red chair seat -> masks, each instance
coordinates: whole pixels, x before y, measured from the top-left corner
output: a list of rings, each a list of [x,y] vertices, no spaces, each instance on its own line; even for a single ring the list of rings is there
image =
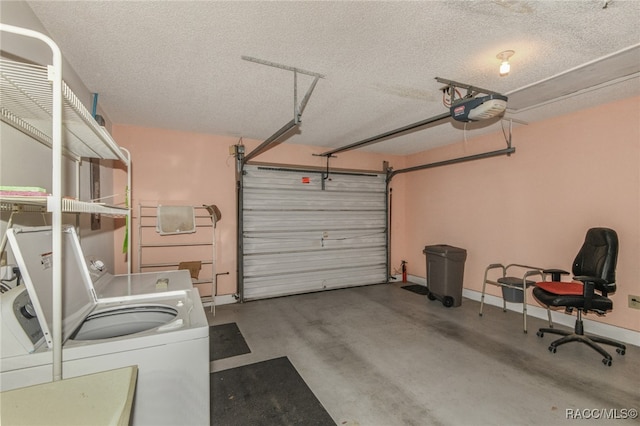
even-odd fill
[[[583,284],[576,282],[538,282],[536,286],[550,293],[558,295],[583,295]]]

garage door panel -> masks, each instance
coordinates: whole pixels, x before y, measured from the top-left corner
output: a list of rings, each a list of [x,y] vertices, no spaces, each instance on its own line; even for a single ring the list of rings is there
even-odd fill
[[[375,247],[371,248],[363,248],[358,250],[346,249],[315,251],[296,253],[282,253],[253,255],[245,256],[244,269],[245,277],[279,274],[285,274],[289,271],[298,271],[305,272],[309,271],[320,272],[329,269],[338,269],[342,267],[377,265],[384,254],[382,249]]]
[[[341,211],[344,210],[361,211],[374,210],[379,211],[380,203],[384,204],[386,194],[378,192],[358,193],[342,191],[336,191],[332,192],[327,190],[323,191],[319,190],[314,194],[313,198],[307,196],[304,191],[294,190],[252,189],[250,190],[245,190],[246,202],[243,209],[250,210],[272,210],[276,211],[289,210],[305,210],[312,209]]]
[[[324,181],[326,191],[339,191],[363,193],[370,192],[376,192],[384,194],[385,192],[385,187],[380,185],[379,180],[373,179],[368,175],[335,175],[330,175],[330,178]],[[386,177],[381,175],[380,180],[384,181]]]
[[[282,252],[293,253],[301,251],[319,250],[341,248],[352,248],[356,250],[367,247],[382,247],[386,241],[386,235],[384,230],[354,230],[297,232],[293,236],[289,233],[279,232],[273,233],[253,232],[245,234],[244,251],[245,255],[249,255],[261,253]]]
[[[338,190],[349,192],[385,192],[385,188],[379,185],[379,180],[383,180],[387,177],[383,175],[335,172],[331,172],[328,178],[323,178],[323,174],[316,171],[305,171],[255,166],[247,166],[244,171],[244,188],[249,190],[256,188],[271,190],[275,189],[312,191],[325,189],[329,191]]]
[[[288,231],[293,234],[299,231],[314,231],[351,230],[355,229],[364,230],[384,230],[386,221],[384,214],[379,212],[348,212],[342,211],[338,212],[318,211],[284,211],[280,212],[251,210],[245,212],[244,221],[244,232]]]
[[[251,189],[257,188],[270,190],[275,189],[288,189],[286,190],[296,189],[306,191],[310,191],[321,190],[323,183],[322,175],[318,173],[312,173],[301,171],[292,171],[265,167],[245,166],[244,183],[245,181],[244,189]]]
[[[253,299],[383,282],[387,280],[387,253],[386,176],[373,174],[330,174],[328,179],[323,180],[321,175],[315,172],[247,165],[243,178],[242,245],[243,295],[244,299]]]
[[[331,271],[321,276],[314,272],[300,272],[282,276],[275,276],[267,278],[248,278],[245,282],[245,290],[248,295],[247,300],[326,290],[340,288],[367,285],[386,282],[386,266],[380,265],[375,268],[368,267],[364,268],[347,268],[340,270]]]

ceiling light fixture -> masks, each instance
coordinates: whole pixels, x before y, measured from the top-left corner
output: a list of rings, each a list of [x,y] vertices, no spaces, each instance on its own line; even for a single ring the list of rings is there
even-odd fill
[[[507,76],[510,71],[510,67],[509,58],[515,54],[515,51],[511,50],[505,50],[496,55],[497,59],[501,60],[501,64],[499,70],[499,74],[502,78],[502,76]]]

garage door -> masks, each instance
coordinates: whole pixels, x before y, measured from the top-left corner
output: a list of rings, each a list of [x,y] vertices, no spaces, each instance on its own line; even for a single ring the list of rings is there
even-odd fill
[[[384,174],[350,173],[331,173],[328,178],[320,172],[251,165],[246,165],[243,178],[242,213],[242,274],[243,298],[247,300],[387,282],[387,244],[386,187]]]

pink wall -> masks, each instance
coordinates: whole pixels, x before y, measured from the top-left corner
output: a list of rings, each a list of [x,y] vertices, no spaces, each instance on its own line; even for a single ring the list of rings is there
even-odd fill
[[[141,202],[179,202],[189,205],[216,204],[222,212],[222,219],[216,224],[217,272],[229,271],[231,275],[219,277],[217,295],[236,293],[236,223],[235,160],[229,154],[229,146],[239,143],[238,138],[118,125],[113,127],[113,135],[118,144],[130,150],[132,158],[132,203],[133,213],[131,247],[133,271],[137,271],[138,232],[137,206]],[[281,144],[253,159],[260,162],[326,167],[325,159],[311,155],[326,151],[320,148],[287,144]],[[331,167],[364,170],[382,170],[382,161],[388,161],[396,168],[404,167],[405,158],[354,151],[343,153],[331,160]],[[394,204],[401,208],[404,203],[402,178],[394,182]],[[116,257],[116,273],[126,273],[125,257],[117,252]],[[126,174],[116,173],[114,188],[124,188],[126,184]],[[406,237],[400,231],[393,233],[392,247],[399,247]],[[247,154],[260,143],[253,140],[243,140]],[[115,235],[116,247],[121,247],[124,229],[120,226]],[[401,215],[397,216],[394,227],[401,230]],[[209,286],[202,286],[200,290],[202,295],[209,295]],[[392,265],[400,264],[400,260],[393,258]],[[167,254],[175,258],[180,254]]]
[[[120,145],[131,151],[132,165],[132,183],[131,204],[133,215],[130,245],[133,271],[137,271],[138,230],[138,204],[171,203],[191,205],[216,204],[222,212],[222,219],[216,226],[217,248],[217,271],[235,271],[235,219],[234,164],[228,155],[228,145],[235,143],[234,139],[191,133],[117,125],[112,128],[113,135]],[[114,176],[114,185],[115,191],[126,186],[126,176],[121,172]],[[219,281],[219,292],[230,292],[231,280],[227,277],[221,277]],[[124,255],[118,254],[116,261],[116,272],[125,273]],[[119,228],[116,234],[116,247],[121,247],[123,229]],[[167,253],[173,260],[182,258],[178,254]],[[177,247],[175,251],[184,250]]]
[[[399,273],[401,259],[409,262],[409,274],[425,277],[424,245],[443,243],[465,248],[468,252],[465,270],[464,288],[480,291],[484,269],[490,263],[521,263],[569,269],[588,227],[607,226],[618,231],[621,246],[617,270],[619,289],[612,297],[616,308],[600,321],[640,331],[640,311],[627,308],[627,294],[640,294],[640,98],[633,98],[526,126],[516,126],[513,135],[514,155],[465,163],[401,175],[393,179],[392,272]],[[114,126],[114,139],[133,153],[133,208],[142,200],[179,200],[195,204],[214,203],[222,210],[223,218],[218,224],[218,271],[231,271],[231,276],[219,278],[218,295],[236,293],[236,228],[234,159],[228,155],[228,147],[237,143],[237,138],[126,126]],[[361,150],[343,153],[331,161],[331,167],[380,170],[385,159],[396,169],[499,149],[506,146],[501,132],[492,135],[406,157],[370,154]],[[312,156],[323,149],[284,143],[255,158],[261,162],[325,166],[325,159]],[[132,250],[135,270],[137,235],[133,219]],[[116,174],[115,188],[124,187],[124,173]],[[248,153],[259,141],[244,140]],[[125,272],[121,254],[118,258],[117,272]],[[123,239],[121,227],[116,237],[117,247]],[[492,293],[499,294],[499,289],[490,287]]]
[[[620,241],[620,249],[617,272],[618,290],[612,297],[615,309],[601,319],[590,313],[589,318],[640,331],[640,311],[628,308],[627,295],[640,293],[640,98],[634,98],[513,129],[513,143],[517,152],[510,157],[500,157],[416,172],[406,176],[407,200],[405,210],[407,240],[402,254],[409,262],[410,274],[425,277],[425,259],[422,251],[425,245],[443,243],[465,248],[468,252],[465,268],[464,288],[481,291],[484,270],[490,263],[521,263],[549,268],[571,269],[571,264],[583,241],[586,229],[598,226],[611,227],[617,231]],[[408,160],[408,166],[443,160],[506,147],[502,134],[499,133],[411,156]],[[500,294],[498,287],[490,286],[492,294]]]

